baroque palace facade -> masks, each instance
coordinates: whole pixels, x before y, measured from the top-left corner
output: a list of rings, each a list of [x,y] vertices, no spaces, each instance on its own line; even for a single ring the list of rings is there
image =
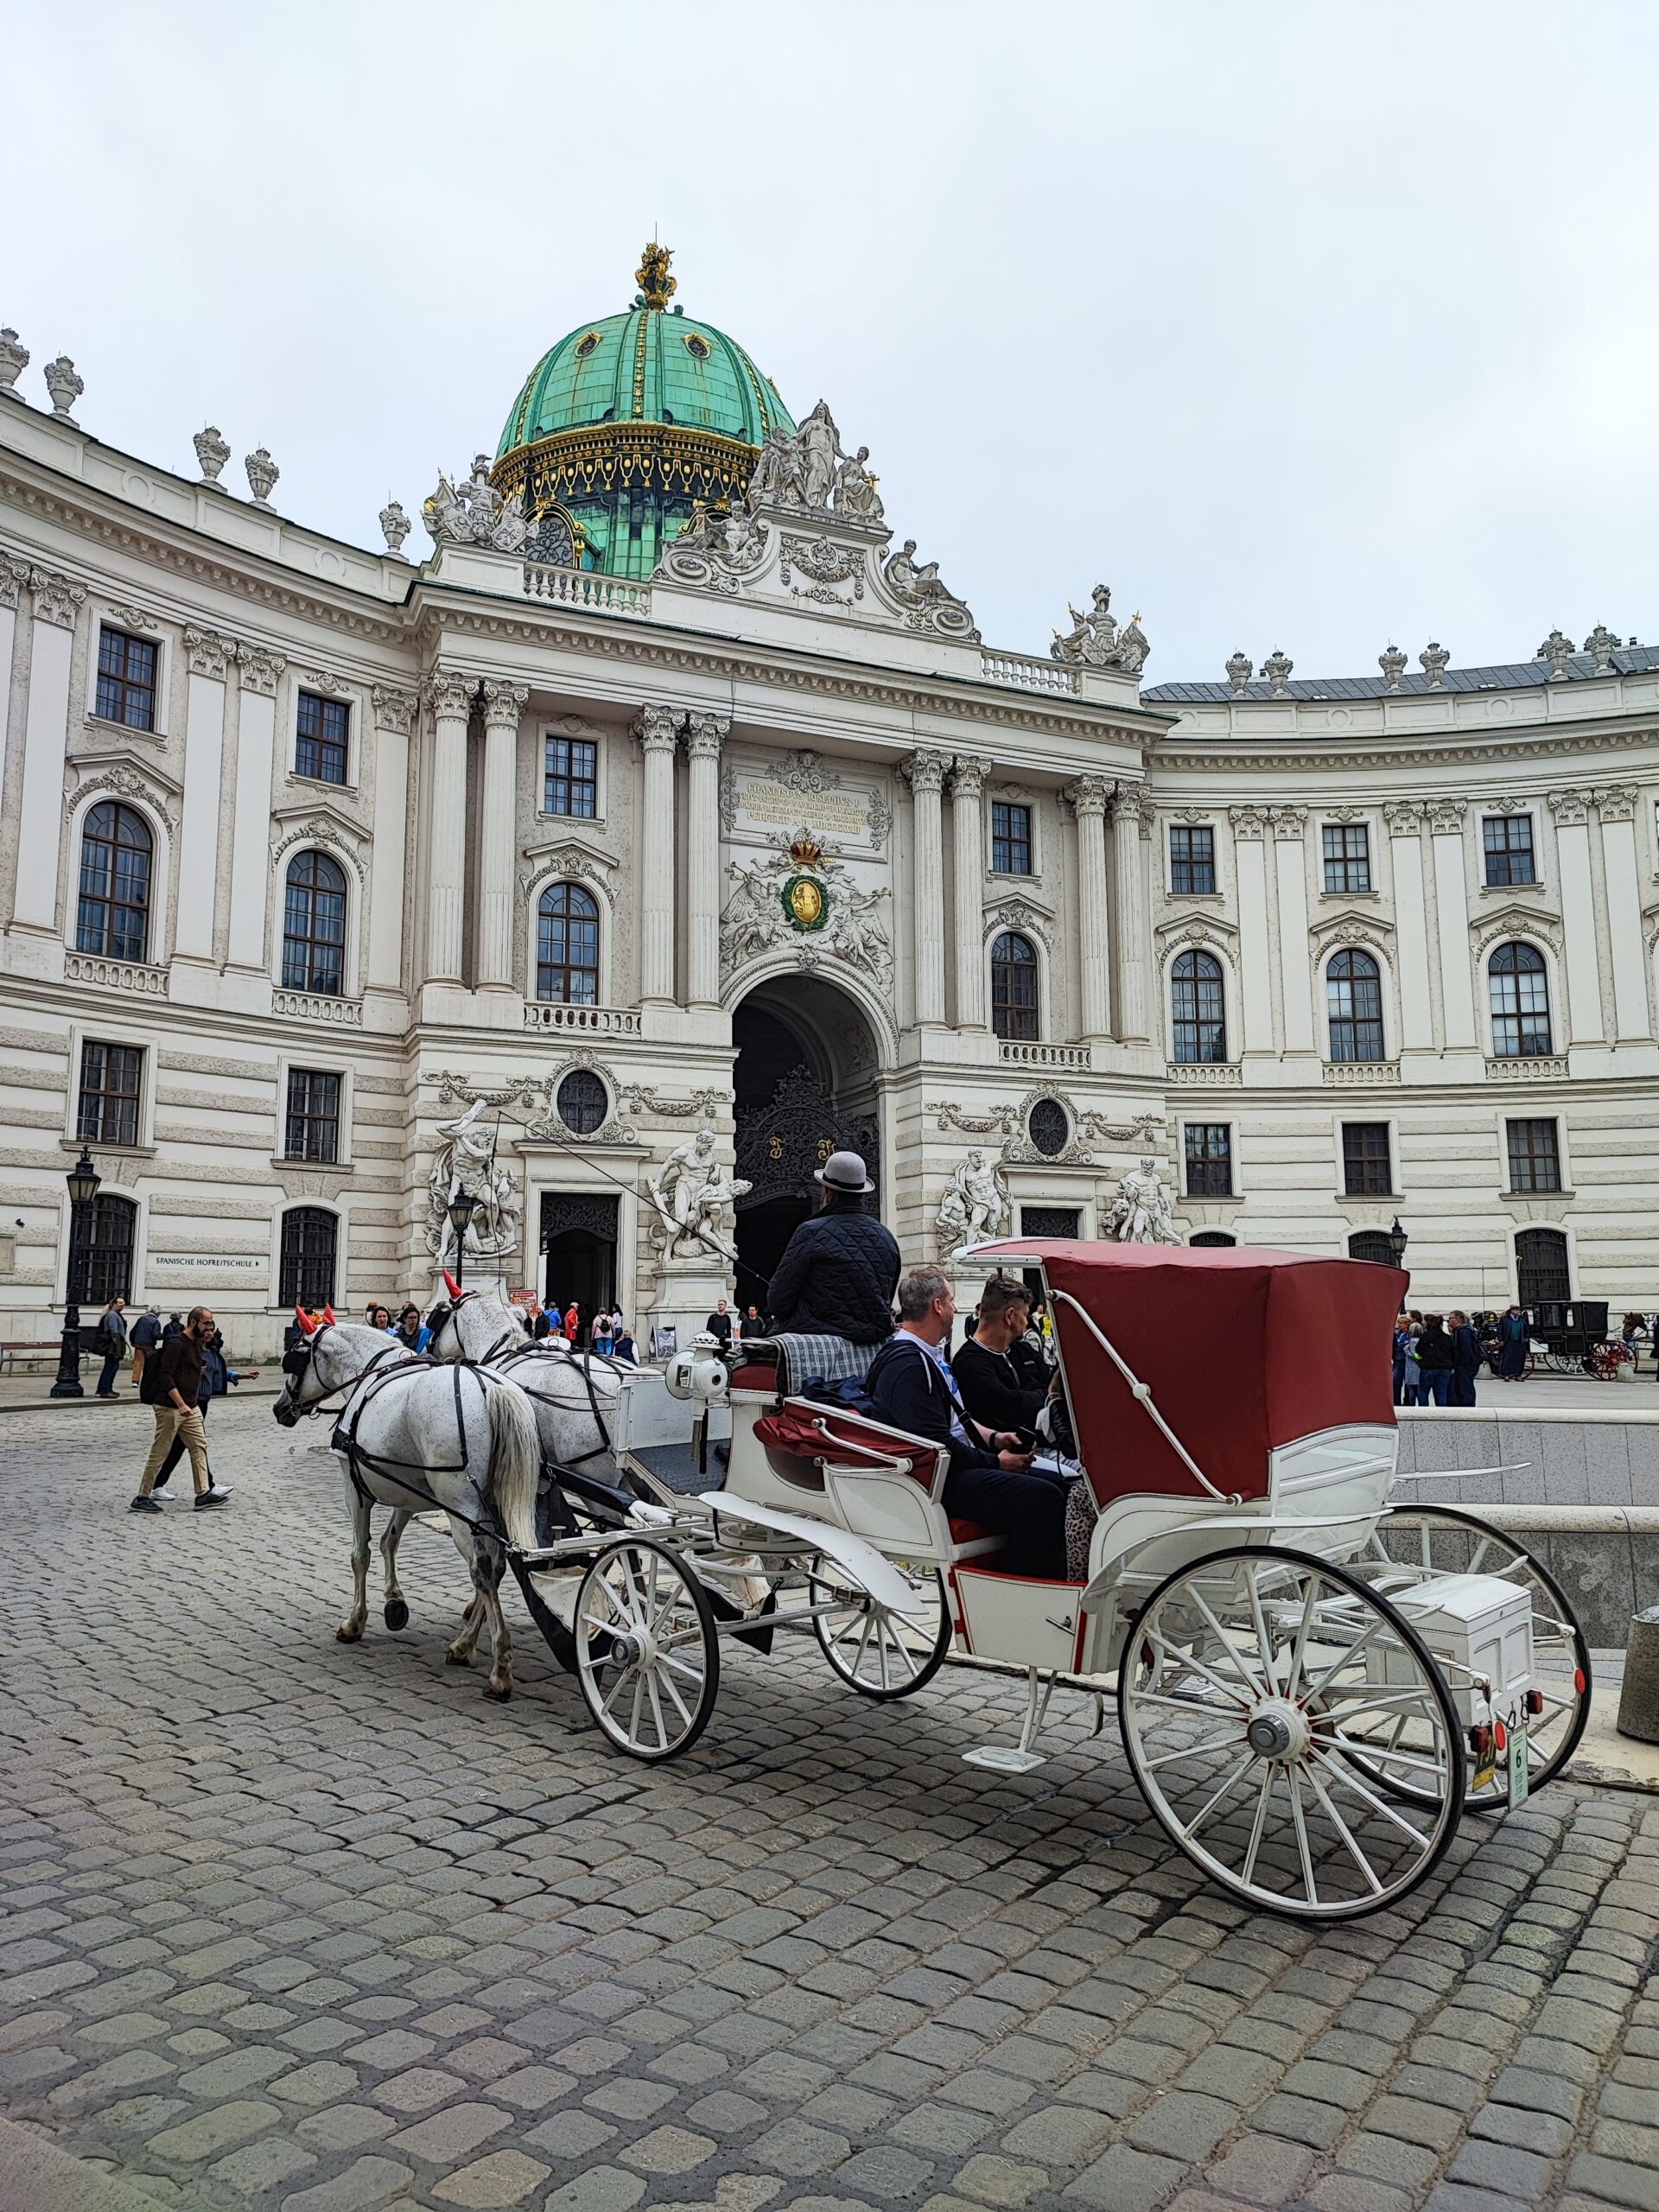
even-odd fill
[[[666,253],[648,250],[632,307],[574,330],[531,373],[498,448],[426,501],[432,556],[407,561],[408,514],[388,505],[382,554],[332,540],[281,513],[270,455],[247,457],[248,498],[219,480],[230,453],[216,429],[197,435],[195,474],[131,460],[80,428],[73,364],[46,369],[50,411],[29,398],[16,334],[0,335],[0,669],[8,671],[0,806],[0,1298],[10,1341],[53,1337],[67,1301],[213,1302],[238,1351],[270,1352],[296,1297],[352,1307],[431,1290],[457,1185],[478,1200],[465,1251],[469,1277],[620,1304],[637,1326],[697,1325],[715,1294],[755,1300],[830,1148],[862,1150],[907,1257],[947,1257],[983,1234],[1160,1233],[1382,1257],[1396,1216],[1423,1300],[1659,1302],[1655,941],[1659,925],[1659,653],[1597,631],[1506,667],[1457,670],[1441,647],[1382,653],[1378,677],[1310,683],[1235,654],[1223,683],[1143,684],[1147,639],[1097,592],[1041,657],[993,649],[912,540],[894,538],[863,448],[848,454],[823,403],[798,421],[740,346],[675,308]],[[77,1208],[64,1178],[85,1147],[101,1182]]]

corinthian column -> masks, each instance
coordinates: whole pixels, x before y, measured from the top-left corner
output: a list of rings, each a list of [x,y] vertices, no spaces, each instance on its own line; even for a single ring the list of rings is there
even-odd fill
[[[640,846],[641,995],[644,999],[673,1001],[675,976],[674,950],[674,763],[677,715],[667,707],[648,706],[643,709],[633,732],[644,754],[644,798]]]
[[[461,982],[465,871],[467,732],[478,678],[454,671],[438,670],[429,679],[424,691],[434,716],[435,734],[429,862],[426,981]]]
[[[982,939],[984,855],[982,802],[984,763],[970,756],[957,756],[952,779],[956,994],[957,1026],[960,1028],[983,1028],[986,1020]]]
[[[912,862],[915,1019],[918,1024],[943,1022],[944,1016],[944,920],[941,791],[950,756],[937,751],[919,750],[910,756],[902,769],[911,785],[914,801],[914,827]]]
[[[730,717],[709,712],[692,712],[685,719],[685,739],[689,766],[687,862],[688,924],[687,995],[690,1005],[714,1006],[719,1001],[719,759],[721,744],[730,729]]]
[[[1068,787],[1065,794],[1076,814],[1079,846],[1080,970],[1082,1031],[1087,1039],[1110,1036],[1109,1007],[1110,932],[1104,824],[1110,788],[1106,778],[1087,774]]]
[[[478,982],[483,988],[511,989],[513,982],[512,967],[516,828],[516,770],[519,721],[529,697],[528,686],[488,680],[482,685],[486,734],[481,793],[481,847],[478,912]]]
[[[1152,819],[1150,804],[1144,787],[1137,785],[1121,789],[1113,807],[1118,986],[1116,1033],[1121,1041],[1143,1042],[1150,1038],[1147,899],[1145,895],[1146,849],[1150,841]]]

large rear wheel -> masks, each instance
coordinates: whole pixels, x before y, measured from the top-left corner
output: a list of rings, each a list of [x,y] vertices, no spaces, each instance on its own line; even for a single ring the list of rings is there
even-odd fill
[[[629,1537],[606,1547],[586,1572],[578,1593],[574,1624],[577,1678],[590,1714],[613,1744],[632,1757],[654,1763],[689,1751],[703,1732],[717,1697],[720,1671],[718,1637],[713,1613],[701,1581],[680,1554],[664,1543]]]
[[[1396,1904],[1433,1871],[1454,1835],[1464,1798],[1464,1759],[1458,1716],[1443,1679],[1418,1634],[1384,1597],[1355,1575],[1308,1555],[1273,1548],[1237,1548],[1216,1553],[1166,1577],[1129,1629],[1119,1669],[1119,1718],[1126,1753],[1147,1804],[1173,1841],[1207,1875],[1254,1907],[1302,1920],[1341,1922]]]

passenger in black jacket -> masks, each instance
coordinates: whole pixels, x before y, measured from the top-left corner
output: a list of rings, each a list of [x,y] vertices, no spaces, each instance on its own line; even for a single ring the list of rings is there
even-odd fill
[[[874,1190],[861,1157],[852,1152],[836,1152],[816,1174],[823,1190],[823,1210],[796,1228],[770,1281],[768,1303],[773,1330],[779,1333],[834,1334],[857,1344],[878,1344],[892,1329],[892,1302],[902,1266],[899,1248],[890,1230],[876,1217],[861,1211],[860,1198]]]
[[[900,1325],[876,1355],[864,1385],[884,1421],[950,1448],[950,1467],[942,1497],[948,1512],[1007,1536],[1007,1544],[988,1561],[1001,1572],[1044,1580],[1065,1580],[1065,1478],[1032,1470],[1030,1455],[1013,1432],[990,1430],[968,1415],[943,1352],[957,1313],[950,1282],[939,1269],[925,1266],[909,1272],[898,1287]]]
[[[1029,1292],[1019,1278],[993,1276],[982,1294],[974,1332],[952,1356],[951,1365],[964,1404],[972,1418],[995,1429],[1030,1429],[1048,1394],[1046,1375],[1040,1389],[1027,1385],[1013,1357],[1013,1347],[1023,1340],[1029,1311]]]
[[[1443,1317],[1431,1313],[1425,1318],[1423,1334],[1417,1339],[1416,1356],[1420,1368],[1419,1405],[1447,1406],[1456,1363],[1455,1346],[1445,1329]]]

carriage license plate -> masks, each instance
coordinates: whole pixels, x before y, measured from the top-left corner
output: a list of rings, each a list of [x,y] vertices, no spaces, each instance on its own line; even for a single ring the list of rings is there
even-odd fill
[[[1507,1750],[1509,1800],[1511,1809],[1526,1802],[1529,1789],[1528,1730],[1523,1719],[1510,1726]]]

